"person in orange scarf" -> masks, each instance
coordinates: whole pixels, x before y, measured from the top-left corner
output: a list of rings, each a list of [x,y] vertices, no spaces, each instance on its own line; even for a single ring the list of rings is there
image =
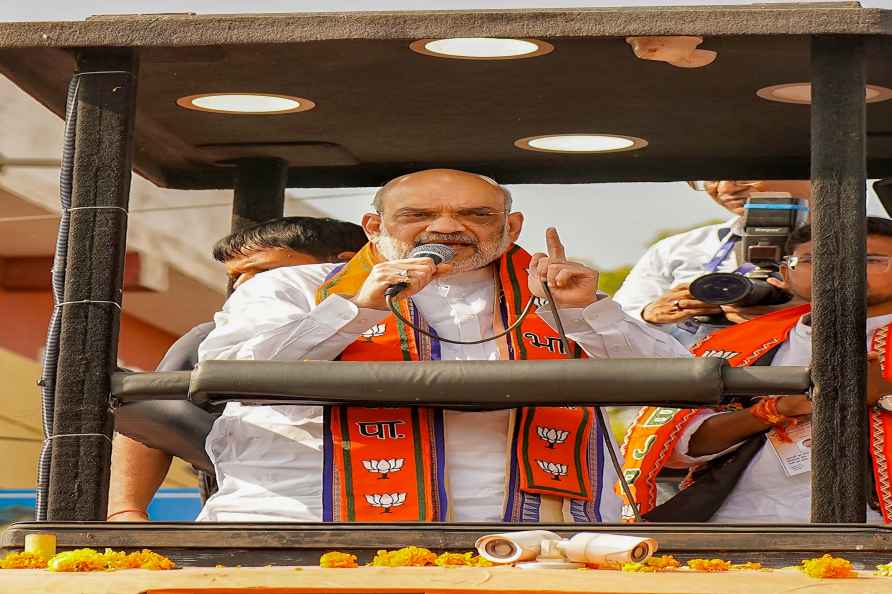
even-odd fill
[[[457,345],[440,339],[473,341],[495,336],[515,322],[529,299],[544,297],[543,281],[550,285],[574,353],[596,357],[690,356],[672,337],[628,318],[614,301],[597,292],[597,271],[567,259],[556,230],[547,231],[548,254],[530,255],[514,243],[522,228],[523,214],[513,211],[509,192],[487,177],[455,170],[429,170],[402,176],[385,185],[374,198],[375,212],[364,215],[363,226],[371,242],[345,265],[315,265],[280,269],[260,274],[239,288],[215,317],[216,327],[199,349],[200,360],[219,359],[409,361],[551,359],[565,356],[547,308],[532,312],[517,331],[495,341]],[[620,501],[611,489],[616,476],[607,459],[592,407],[526,408],[515,411],[474,412],[420,408],[374,408],[335,406],[241,406],[233,402],[215,424],[206,445],[216,469],[220,491],[209,499],[198,519],[224,521],[542,521],[593,522],[618,520]],[[451,262],[437,266],[428,258],[408,258],[412,247],[429,243],[447,244],[456,254]],[[409,284],[397,302],[403,317],[434,336],[422,334],[393,316],[385,303],[384,291],[396,282]]]
[[[689,521],[781,523],[810,521],[811,477],[810,469],[811,403],[805,395],[750,399],[738,410],[684,410],[650,407],[642,409],[624,442],[625,472],[644,518],[651,521]],[[889,523],[892,518],[892,494],[888,473],[888,458],[892,451],[892,367],[888,345],[892,315],[892,220],[869,216],[867,247],[868,320],[868,396],[874,487],[867,521]],[[810,304],[781,310],[717,332],[691,348],[696,356],[723,357],[735,366],[764,365],[808,365],[811,357]],[[807,225],[794,232],[788,243],[782,284],[805,302],[810,301],[812,252],[811,229]],[[678,495],[656,506],[656,477],[663,467],[693,469]]]

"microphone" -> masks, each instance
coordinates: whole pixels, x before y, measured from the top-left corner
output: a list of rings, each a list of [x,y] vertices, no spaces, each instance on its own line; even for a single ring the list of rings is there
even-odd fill
[[[449,247],[443,244],[431,243],[417,246],[410,251],[407,258],[420,258],[425,257],[429,258],[437,265],[451,261],[455,256],[454,251]],[[401,282],[390,286],[385,291],[385,297],[394,297],[400,292],[408,287],[408,283]]]

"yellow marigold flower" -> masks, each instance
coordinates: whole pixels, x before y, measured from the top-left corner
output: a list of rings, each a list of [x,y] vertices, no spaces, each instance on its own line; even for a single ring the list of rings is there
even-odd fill
[[[452,553],[446,552],[438,556],[434,561],[435,565],[442,566],[466,566],[487,567],[495,565],[487,560],[470,552],[462,553]]]
[[[370,564],[372,566],[385,566],[390,567],[413,566],[426,566],[435,564],[437,556],[428,549],[414,546],[410,546],[393,551],[379,550]]]
[[[50,559],[47,566],[50,571],[63,572],[72,572],[99,571],[107,569],[107,561],[104,554],[98,552],[92,549],[84,548],[59,553]]]
[[[643,562],[629,562],[622,565],[621,569],[625,572],[649,572],[670,571],[677,568],[681,565],[675,558],[670,555],[664,555],[657,557],[652,557]],[[601,567],[607,568],[605,565]]]
[[[851,562],[843,558],[834,558],[830,554],[826,554],[821,557],[802,561],[800,569],[810,577],[819,578],[842,578],[857,577],[857,573],[854,570]]]
[[[876,575],[885,576],[892,576],[892,563],[876,565],[877,570]]]
[[[728,571],[731,567],[731,563],[720,559],[713,559],[709,560],[705,559],[692,559],[687,562],[688,567],[694,570],[700,571],[715,572]]]
[[[0,569],[41,569],[47,567],[47,559],[41,555],[28,552],[14,552],[8,554],[2,559],[0,559]]]
[[[320,567],[327,568],[353,568],[358,567],[356,556],[348,553],[334,551],[323,554],[320,559]]]

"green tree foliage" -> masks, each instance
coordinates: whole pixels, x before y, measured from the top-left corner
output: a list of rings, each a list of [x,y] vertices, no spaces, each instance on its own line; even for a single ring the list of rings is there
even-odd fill
[[[632,269],[632,265],[626,265],[610,270],[600,271],[599,280],[599,290],[611,295],[615,294],[618,291],[626,277]]]

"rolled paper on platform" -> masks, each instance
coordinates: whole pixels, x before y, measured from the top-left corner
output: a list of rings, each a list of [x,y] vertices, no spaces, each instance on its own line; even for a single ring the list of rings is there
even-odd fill
[[[39,555],[47,559],[55,556],[57,539],[55,534],[47,533],[33,533],[25,535],[25,552]]]
[[[612,534],[596,533],[578,533],[572,537],[557,544],[558,550],[562,552],[568,561],[584,563],[591,565],[604,565],[610,563],[642,563],[652,556],[657,550],[658,546],[654,539]]]

